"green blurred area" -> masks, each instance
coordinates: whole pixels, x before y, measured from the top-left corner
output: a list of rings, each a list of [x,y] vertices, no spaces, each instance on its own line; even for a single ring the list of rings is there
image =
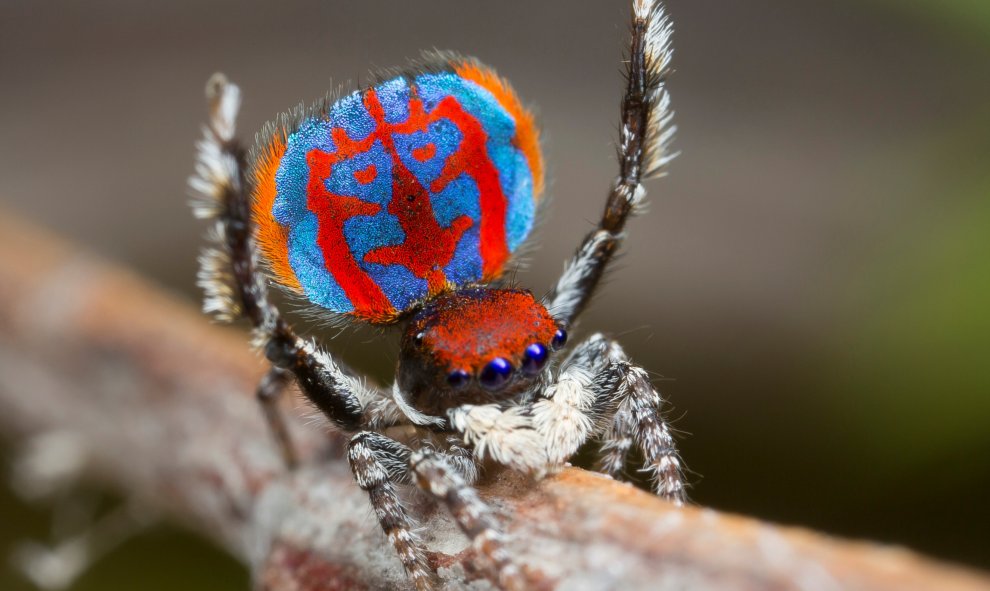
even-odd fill
[[[830,440],[831,458],[843,458],[844,500],[864,510],[863,521],[885,528],[887,539],[990,567],[990,513],[984,501],[990,482],[990,199],[990,111],[973,114],[972,123],[917,149],[918,162],[927,162],[930,175],[912,189],[920,195],[935,195],[947,204],[933,215],[899,220],[897,233],[879,243],[877,250],[864,260],[860,273],[850,278],[841,311],[819,369],[822,384],[815,393],[826,401],[837,436]]]
[[[936,163],[937,174],[917,189],[942,196],[949,205],[934,218],[906,221],[899,235],[864,262],[863,272],[850,283],[848,325],[837,330],[835,349],[827,365],[840,368],[839,374],[826,382],[825,392],[854,392],[856,396],[842,395],[850,403],[856,403],[862,412],[849,424],[857,445],[892,471],[909,468],[913,463],[932,461],[971,449],[986,449],[990,440],[990,317],[990,163],[990,110],[974,118],[974,123],[926,153],[925,160]]]
[[[990,35],[990,4],[982,0],[871,0],[875,3],[892,12],[904,12],[933,28],[944,27],[944,31],[953,35],[961,34],[971,36],[976,43],[985,46],[986,40]]]
[[[902,544],[948,559],[990,568],[990,342],[990,96],[982,96],[971,111],[940,114],[890,140],[848,172],[841,189],[864,205],[835,227],[848,227],[818,272],[827,288],[808,298],[807,317],[774,324],[776,302],[767,302],[762,314],[711,327],[704,324],[708,318],[729,319],[743,304],[690,294],[684,307],[642,320],[623,310],[595,308],[586,324],[598,328],[610,320],[622,325],[633,356],[649,368],[675,377],[657,383],[675,398],[677,425],[691,434],[683,442],[683,455],[695,473],[693,498],[700,504],[841,534]],[[99,562],[73,589],[245,589],[247,573],[219,550],[170,526],[153,529]],[[925,53],[971,58],[959,76],[990,78],[990,3],[986,0],[875,0],[869,3],[845,2],[828,10],[870,15],[858,36],[910,29],[908,37],[925,41]],[[48,538],[52,509],[27,505],[0,488],[0,555],[7,556],[19,540]],[[765,118],[753,120],[752,129],[772,128],[777,118],[806,119],[835,114],[819,106],[747,106]],[[823,1],[755,4],[756,21],[774,19],[777,11],[792,10],[809,19],[825,10]],[[376,354],[376,344],[358,343],[353,348],[355,365],[385,376],[394,360]],[[692,169],[687,149],[670,179],[685,188],[701,182],[708,166],[720,171],[717,157]],[[678,37],[688,63],[675,81],[674,100],[680,111],[691,109],[678,99],[690,83],[691,40]],[[698,33],[721,6],[696,2],[694,17],[679,30]],[[944,72],[922,69],[909,73],[917,86],[935,94]],[[12,569],[0,566],[0,589],[31,589]],[[741,98],[711,95],[698,109],[704,115]],[[726,133],[703,146],[717,153],[720,140],[738,152],[748,149]],[[652,304],[652,299],[629,291],[615,296],[625,306]],[[651,320],[662,336],[653,340],[634,331]],[[699,128],[681,121],[681,137],[689,141]],[[569,139],[560,132],[548,152],[565,148]],[[635,240],[648,232],[638,219],[630,230]],[[788,136],[791,144],[813,144],[818,138]],[[753,174],[788,176],[783,166]],[[798,291],[786,276],[783,299]],[[797,68],[814,80],[815,68],[800,63]],[[667,212],[663,202],[654,202],[652,216]],[[671,2],[675,18],[690,8]],[[888,71],[870,72],[879,86]],[[890,95],[884,100],[909,102],[913,97]],[[868,236],[856,244],[847,242],[846,235]],[[872,88],[845,89],[868,96]],[[610,39],[602,51],[619,50]],[[556,113],[543,105],[549,119]]]

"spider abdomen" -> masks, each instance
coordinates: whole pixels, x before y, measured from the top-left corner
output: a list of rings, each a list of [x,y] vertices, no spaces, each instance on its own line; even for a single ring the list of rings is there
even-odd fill
[[[259,242],[277,282],[299,293],[317,307],[377,323],[391,323],[429,297],[463,285],[492,280],[501,274],[509,258],[531,231],[543,178],[535,124],[506,84],[491,71],[468,59],[433,57],[434,62],[298,115],[295,123],[278,125],[258,147],[255,166],[254,216]]]

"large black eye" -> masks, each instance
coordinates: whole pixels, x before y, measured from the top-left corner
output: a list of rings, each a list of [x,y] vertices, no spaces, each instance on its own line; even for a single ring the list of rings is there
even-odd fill
[[[555,333],[553,337],[551,342],[551,346],[553,350],[558,350],[566,344],[567,340],[567,332],[562,328],[558,328]]]
[[[447,381],[451,388],[456,389],[462,388],[468,384],[471,378],[470,374],[466,371],[462,369],[458,369],[449,373],[447,377]]]
[[[522,362],[522,370],[526,375],[533,376],[539,374],[546,364],[548,357],[548,352],[547,347],[539,343],[533,343],[526,348],[524,354],[524,358]]]
[[[424,341],[425,336],[425,332],[418,332],[414,337],[413,342],[416,347],[421,347]]]
[[[500,388],[506,384],[511,376],[513,368],[510,362],[504,358],[498,357],[488,363],[482,370],[479,377],[479,380],[483,387],[489,390],[495,390]]]

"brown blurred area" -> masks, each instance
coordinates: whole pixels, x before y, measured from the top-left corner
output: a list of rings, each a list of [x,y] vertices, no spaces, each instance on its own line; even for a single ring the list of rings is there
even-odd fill
[[[618,336],[671,400],[696,503],[850,536],[900,543],[948,559],[990,568],[990,310],[990,8],[981,0],[874,2],[795,0],[732,2],[669,0],[676,27],[675,75],[670,83],[679,129],[670,177],[649,183],[650,213],[631,222],[624,257],[579,327],[582,335],[601,330]],[[396,65],[433,46],[474,55],[497,68],[540,113],[552,201],[521,283],[543,294],[599,214],[612,176],[627,10],[626,2],[428,2],[246,1],[142,3],[102,0],[83,3],[4,0],[0,10],[0,203],[197,300],[194,278],[201,230],[186,206],[185,182],[204,111],[203,86],[210,73],[223,69],[245,92],[240,131],[246,138],[280,110],[317,98],[337,83],[364,80],[369,69]],[[74,589],[146,588],[148,571],[163,588],[244,588],[246,575],[219,554],[169,529],[144,536],[105,560]],[[384,378],[394,366],[394,347],[368,331],[337,337],[331,347],[358,366]],[[8,491],[1,493],[0,552],[23,536],[44,536],[45,513],[17,502]],[[2,573],[3,588],[29,588],[13,574]]]

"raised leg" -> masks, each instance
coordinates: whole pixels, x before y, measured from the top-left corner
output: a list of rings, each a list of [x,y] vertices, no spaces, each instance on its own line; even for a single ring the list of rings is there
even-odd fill
[[[296,377],[302,391],[336,426],[346,431],[355,431],[361,426],[365,404],[378,397],[378,393],[365,387],[361,380],[348,374],[327,354],[294,333],[269,300],[265,275],[260,266],[260,256],[252,233],[250,192],[245,174],[245,150],[234,136],[236,118],[240,101],[239,88],[218,73],[208,82],[209,119],[198,147],[196,170],[189,184],[195,196],[193,207],[197,216],[215,222],[207,236],[213,244],[200,257],[199,285],[205,290],[204,310],[225,321],[246,317],[254,327],[256,343],[276,368],[292,372]]]
[[[481,500],[473,487],[466,481],[449,456],[425,449],[413,452],[410,463],[418,485],[436,498],[444,502],[460,527],[472,542],[475,552],[494,570],[496,586],[507,591],[521,591],[527,588],[523,574],[505,547],[505,540],[496,518],[489,507]]]
[[[627,219],[643,202],[646,192],[641,181],[661,175],[665,166],[673,157],[668,147],[674,131],[665,82],[672,53],[670,46],[672,27],[658,0],[634,0],[630,51],[627,69],[627,85],[621,109],[621,134],[618,150],[620,170],[608,197],[603,215],[598,227],[588,235],[566,267],[551,296],[548,308],[557,320],[566,326],[572,324],[590,299],[608,263],[617,251]]]
[[[401,503],[396,490],[396,485],[410,482],[409,471],[410,450],[405,446],[381,434],[366,431],[356,434],[349,443],[348,459],[356,481],[363,490],[367,491],[374,511],[383,530],[396,551],[405,570],[418,591],[430,590],[437,587],[437,580],[424,555],[422,543],[416,531],[416,524],[407,514]]]

